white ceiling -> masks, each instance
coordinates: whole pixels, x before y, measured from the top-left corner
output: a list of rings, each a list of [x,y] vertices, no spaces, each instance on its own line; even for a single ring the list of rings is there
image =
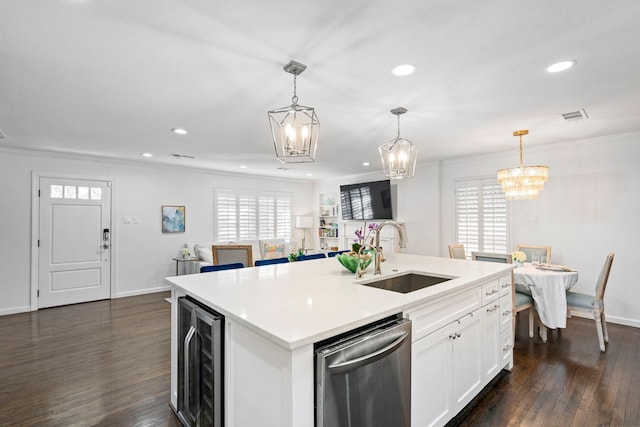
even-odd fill
[[[380,169],[377,146],[396,137],[396,118],[388,110],[402,105],[410,111],[401,117],[401,135],[417,144],[419,163],[513,149],[514,165],[518,157],[515,129],[531,129],[524,141],[526,147],[640,130],[640,0],[395,0],[1,0],[0,5],[0,129],[5,136],[0,146],[89,155],[303,179],[319,179]],[[316,163],[289,165],[292,170],[280,171],[271,140],[266,111],[291,104],[293,77],[281,69],[291,58],[309,66],[298,79],[299,104],[315,107],[321,124]],[[571,58],[578,62],[570,71],[551,75],[544,70],[549,64]],[[418,68],[413,76],[401,78],[389,74],[393,65],[412,63]],[[567,123],[560,114],[585,108],[590,119]],[[191,133],[179,137],[169,130],[181,126]],[[170,152],[195,156],[192,160],[170,158]],[[154,158],[142,159],[141,152],[153,152]]]

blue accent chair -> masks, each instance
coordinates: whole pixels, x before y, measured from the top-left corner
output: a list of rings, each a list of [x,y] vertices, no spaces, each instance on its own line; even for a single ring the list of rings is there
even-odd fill
[[[256,268],[258,266],[266,265],[279,264],[288,263],[289,259],[286,257],[282,257],[280,258],[266,259],[260,260],[256,260],[254,264],[255,264]]]
[[[299,256],[295,259],[298,261],[304,261],[317,259],[321,259],[326,258],[326,257],[325,253],[315,253],[317,254],[312,254]]]
[[[200,273],[212,272],[216,271],[227,270],[233,269],[244,268],[244,264],[240,263],[231,263],[229,264],[222,264],[216,265],[202,266],[200,269]]]
[[[331,251],[327,253],[328,257],[334,257],[340,254],[345,253],[350,251],[348,250],[342,250],[340,251]]]

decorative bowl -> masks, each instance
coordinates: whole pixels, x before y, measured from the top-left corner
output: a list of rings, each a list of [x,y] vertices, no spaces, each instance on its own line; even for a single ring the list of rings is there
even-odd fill
[[[358,257],[355,253],[351,252],[337,255],[336,257],[340,263],[342,265],[348,270],[353,273],[355,273],[357,269]],[[365,270],[372,261],[373,259],[373,255],[368,253],[362,253],[360,261],[360,266],[361,270]]]

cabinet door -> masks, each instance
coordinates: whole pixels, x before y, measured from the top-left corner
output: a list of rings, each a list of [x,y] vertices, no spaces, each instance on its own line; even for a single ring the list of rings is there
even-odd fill
[[[446,424],[453,415],[452,408],[452,398],[450,386],[451,382],[451,353],[452,347],[451,328],[447,326],[414,342],[412,346],[412,390],[411,423],[412,427],[441,426]]]
[[[483,350],[483,375],[484,373],[483,383],[487,384],[500,370],[502,356],[500,342],[500,321],[501,307],[497,300],[482,308],[483,312],[482,326],[483,336],[482,342]]]
[[[453,324],[453,333],[455,337],[453,341],[452,364],[452,384],[454,413],[456,413],[472,400],[475,395],[483,388],[482,361],[481,328],[482,308],[462,318]]]

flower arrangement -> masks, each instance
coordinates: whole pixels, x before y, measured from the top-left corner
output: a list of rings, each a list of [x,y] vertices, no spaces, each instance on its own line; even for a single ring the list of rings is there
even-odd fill
[[[191,255],[189,249],[187,247],[183,247],[181,251],[183,258],[189,258]]]
[[[517,251],[512,253],[512,259],[514,262],[521,263],[525,262],[527,259],[527,257],[525,253],[521,251]]]
[[[356,239],[354,239],[354,243],[352,245],[352,252],[358,253],[360,249],[365,243],[369,243],[372,238],[371,234],[375,232],[378,228],[378,223],[370,223],[367,228],[366,222],[363,228],[359,228],[355,231]],[[366,236],[364,233],[364,229],[368,229]]]

